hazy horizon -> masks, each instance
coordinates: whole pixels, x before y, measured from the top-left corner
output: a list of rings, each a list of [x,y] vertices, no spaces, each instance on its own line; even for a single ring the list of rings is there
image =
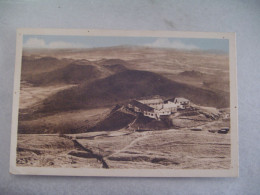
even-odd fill
[[[134,46],[139,47],[158,48],[171,49],[192,51],[193,50],[201,50],[205,51],[212,50],[228,53],[229,47],[229,41],[226,39],[216,39],[194,38],[171,38],[163,37],[165,38],[155,37],[106,37],[104,36],[100,37],[78,36],[65,36],[43,35],[24,35],[23,40],[23,48],[26,49],[93,49],[97,48],[118,47],[132,47]]]

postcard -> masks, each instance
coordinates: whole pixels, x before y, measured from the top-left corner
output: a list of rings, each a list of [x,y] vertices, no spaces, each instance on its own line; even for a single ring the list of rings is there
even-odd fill
[[[193,32],[100,30],[58,29],[18,29],[14,81],[10,169],[11,174],[80,176],[139,177],[238,177],[238,122],[235,33]]]

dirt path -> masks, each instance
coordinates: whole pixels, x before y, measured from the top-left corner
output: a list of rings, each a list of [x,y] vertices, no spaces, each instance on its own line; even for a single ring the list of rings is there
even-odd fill
[[[82,145],[75,139],[71,141],[73,141],[74,142],[75,146],[76,146],[83,150],[88,152],[89,153],[95,158],[102,163],[102,168],[104,168],[108,169],[109,167],[105,160],[104,159],[102,155],[95,154],[93,151],[87,148],[86,148]]]
[[[120,153],[129,148],[139,141],[145,138],[147,138],[147,133],[149,136],[148,132],[143,132],[145,133],[141,133],[143,134],[139,137],[130,142],[130,143],[123,148],[108,156],[116,155]]]
[[[137,118],[138,117],[136,117],[133,122],[129,123],[128,125],[128,129],[132,129],[132,125],[136,122]]]
[[[100,162],[102,163],[102,168],[104,168],[108,169],[109,167],[107,163],[104,159],[102,155],[94,153],[92,150],[85,147],[77,141],[77,139],[70,137],[72,136],[62,135],[62,137],[69,139],[73,141],[74,145],[76,148],[77,149],[83,150],[91,154],[93,158],[95,158]]]

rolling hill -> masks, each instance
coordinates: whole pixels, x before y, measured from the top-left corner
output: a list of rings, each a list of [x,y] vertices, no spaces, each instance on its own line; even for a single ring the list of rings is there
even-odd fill
[[[57,69],[59,69],[71,63],[72,61],[68,59],[59,59],[52,57],[48,57],[36,58],[28,56],[23,56],[22,59],[22,72],[21,70],[22,75],[22,79],[26,79],[26,77],[32,74],[36,74],[48,72],[53,71]]]
[[[133,70],[126,70],[105,78],[99,79],[90,83],[80,85],[67,90],[62,91],[45,100],[42,107],[36,112],[41,113],[48,113],[86,108],[90,108],[110,106],[117,104],[124,103],[131,99],[154,95],[159,95],[167,97],[179,96],[186,97],[196,104],[206,106],[221,107],[225,107],[229,106],[229,93],[217,93],[207,90],[172,81],[152,72]]]
[[[48,57],[37,59],[31,59],[25,56],[22,63],[23,71],[22,80],[34,85],[35,86],[41,86],[57,84],[80,84],[84,82],[89,82],[98,79],[103,78],[116,73],[121,72],[127,69],[123,64],[126,63],[122,60],[115,59],[113,60],[107,60],[105,59],[101,61],[95,62],[91,62],[87,60],[75,60],[72,62],[68,60],[64,59],[59,59]]]
[[[62,84],[60,83],[67,84],[78,84],[85,81],[89,81],[100,77],[101,76],[101,72],[94,66],[90,65],[79,65],[73,63],[66,66],[56,70],[39,74],[31,75],[31,77],[27,77],[26,81],[30,83],[38,86],[54,84]]]

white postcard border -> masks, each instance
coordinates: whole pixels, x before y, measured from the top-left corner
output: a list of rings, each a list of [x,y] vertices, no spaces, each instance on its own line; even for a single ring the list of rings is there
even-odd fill
[[[66,29],[17,29],[16,54],[14,80],[13,101],[11,139],[10,166],[10,173],[14,174],[39,175],[49,175],[72,176],[93,176],[116,177],[238,177],[238,169],[239,171],[238,162],[238,111],[237,88],[236,49],[236,40],[235,33],[205,32],[185,32],[163,31],[136,31],[114,30]],[[139,36],[148,37],[165,37],[188,38],[228,39],[229,41],[230,92],[231,132],[231,169],[219,169],[209,170],[203,169],[199,170],[191,169],[105,169],[83,168],[64,168],[22,167],[16,165],[16,155],[18,124],[19,97],[20,91],[21,61],[22,57],[23,35],[62,35],[85,36],[122,36],[141,37]]]

